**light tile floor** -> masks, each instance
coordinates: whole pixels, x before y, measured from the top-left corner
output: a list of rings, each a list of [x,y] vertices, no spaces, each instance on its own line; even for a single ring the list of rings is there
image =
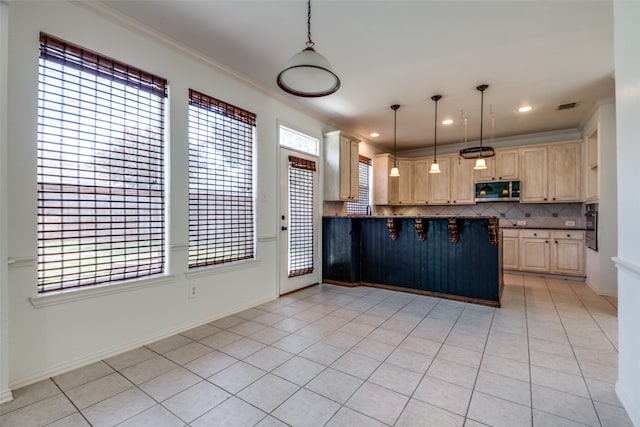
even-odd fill
[[[328,285],[315,286],[77,370],[14,391],[15,400],[0,406],[0,426],[21,426],[239,426],[511,426],[632,426],[613,389],[617,374],[617,329],[616,300],[595,295],[584,283],[528,276],[506,275],[501,309],[371,288],[346,288]]]

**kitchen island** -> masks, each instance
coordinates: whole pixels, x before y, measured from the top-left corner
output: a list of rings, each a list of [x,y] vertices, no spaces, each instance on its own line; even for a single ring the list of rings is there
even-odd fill
[[[436,296],[499,307],[502,284],[501,235],[496,217],[448,217],[372,216],[330,217],[323,217],[323,282],[349,286],[372,286]]]

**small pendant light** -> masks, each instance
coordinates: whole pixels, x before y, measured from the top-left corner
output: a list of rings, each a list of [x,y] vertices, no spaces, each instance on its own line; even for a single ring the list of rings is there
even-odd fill
[[[435,102],[434,128],[434,159],[430,169],[429,173],[440,173],[440,169],[437,160],[437,102],[443,97],[440,95],[435,95],[430,98]]]
[[[390,177],[398,177],[400,176],[396,161],[396,140],[397,118],[397,111],[400,106],[400,105],[395,104],[390,107],[394,112],[394,143],[393,162],[393,166],[390,173]]]
[[[313,46],[315,45],[311,37],[311,9],[310,0],[308,0],[307,30],[307,37],[306,48],[294,55],[289,61],[285,67],[277,76],[277,83],[280,88],[286,92],[296,96],[310,98],[327,96],[337,91],[340,87],[341,83],[339,77],[334,73],[330,64],[326,58],[314,50]]]

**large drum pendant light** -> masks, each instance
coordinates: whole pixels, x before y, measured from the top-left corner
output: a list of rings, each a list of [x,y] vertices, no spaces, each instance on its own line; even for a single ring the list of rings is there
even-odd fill
[[[489,146],[485,147],[482,146],[483,138],[483,108],[484,92],[490,85],[484,84],[476,87],[477,90],[481,92],[481,107],[480,130],[480,145],[475,147],[471,147],[460,150],[460,156],[465,159],[476,159],[474,169],[487,169],[485,158],[496,156],[494,148]]]
[[[310,0],[308,0],[307,39],[306,46],[303,50],[292,57],[281,72],[277,75],[277,85],[286,92],[296,96],[311,98],[327,96],[337,91],[340,87],[341,82],[337,75],[333,72],[330,64],[326,58],[317,52],[313,47],[316,44],[312,41],[311,34],[311,11]]]

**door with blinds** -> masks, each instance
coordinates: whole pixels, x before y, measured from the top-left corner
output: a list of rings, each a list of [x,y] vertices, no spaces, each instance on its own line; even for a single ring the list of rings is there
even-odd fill
[[[280,170],[281,178],[280,205],[280,294],[284,294],[319,282],[318,253],[318,215],[317,211],[318,177],[318,161],[317,157],[284,148],[281,148],[281,166]]]

